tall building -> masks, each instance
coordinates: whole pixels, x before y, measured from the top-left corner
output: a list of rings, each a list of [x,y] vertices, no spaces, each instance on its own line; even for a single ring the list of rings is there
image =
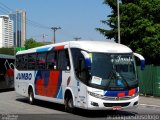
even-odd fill
[[[14,24],[14,46],[17,47],[24,47],[25,42],[26,38],[26,12],[23,10],[19,11],[14,12],[16,13],[9,14],[11,20],[13,20]]]
[[[13,47],[14,43],[13,42],[13,22],[9,17],[8,15],[0,15],[0,48],[5,47],[9,47],[7,48],[12,47]]]

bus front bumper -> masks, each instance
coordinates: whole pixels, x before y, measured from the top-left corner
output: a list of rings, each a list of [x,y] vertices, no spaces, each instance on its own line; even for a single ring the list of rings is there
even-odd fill
[[[119,99],[115,100],[105,100],[91,96],[92,95],[88,95],[88,103],[87,101],[88,105],[88,109],[91,110],[119,110],[126,109],[130,108],[129,109],[138,107],[138,105],[139,95],[135,96],[135,97],[128,100],[117,100]]]

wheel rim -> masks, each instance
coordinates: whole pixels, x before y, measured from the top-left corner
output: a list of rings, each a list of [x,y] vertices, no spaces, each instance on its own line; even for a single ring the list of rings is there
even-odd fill
[[[32,94],[31,92],[29,98],[30,102],[32,102],[33,101]]]
[[[69,109],[73,109],[73,100],[71,99],[69,99],[68,104]]]

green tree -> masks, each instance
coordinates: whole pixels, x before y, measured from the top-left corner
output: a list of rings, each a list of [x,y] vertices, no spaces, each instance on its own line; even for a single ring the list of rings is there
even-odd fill
[[[39,42],[35,42],[37,41],[32,38],[28,39],[27,39],[24,46],[25,46],[26,49],[28,49],[36,47],[43,46],[44,44]]]
[[[121,35],[121,43],[126,45],[130,47],[133,51],[137,52],[143,55],[146,59],[147,64],[160,64],[160,48],[159,50],[160,44],[160,0],[121,0],[120,3],[120,23],[121,29],[120,27]],[[102,20],[102,23],[106,24],[111,27],[109,28],[111,29],[107,30],[102,28],[95,28],[108,39],[114,39],[116,43],[118,41],[117,26],[117,0],[104,0],[104,4],[111,7],[112,11],[110,15],[108,15],[108,20]]]
[[[13,55],[14,55],[14,51],[15,53],[14,48],[0,48],[0,54]]]

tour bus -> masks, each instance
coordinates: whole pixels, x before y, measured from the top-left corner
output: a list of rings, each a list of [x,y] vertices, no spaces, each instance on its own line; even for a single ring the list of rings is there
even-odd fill
[[[0,89],[3,89],[14,88],[14,65],[15,57],[11,55],[0,54]]]
[[[144,69],[144,60],[143,56],[133,52],[131,49],[124,45],[110,42],[96,41],[70,41],[68,42],[58,43],[39,47],[17,52],[16,57],[15,78],[15,89],[17,93],[22,95],[28,97],[29,103],[33,105],[36,99],[53,102],[57,103],[64,104],[65,110],[69,112],[73,111],[75,107],[84,109],[93,110],[119,110],[127,108],[132,108],[138,106],[139,92],[138,81],[136,72],[135,55],[140,59],[142,65],[141,68]]]

